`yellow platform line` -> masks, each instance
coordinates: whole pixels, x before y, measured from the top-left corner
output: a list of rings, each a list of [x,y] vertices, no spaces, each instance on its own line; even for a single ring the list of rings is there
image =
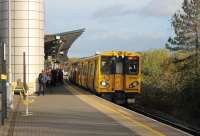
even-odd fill
[[[80,99],[93,107],[97,109],[96,107],[99,106],[97,107],[102,107],[102,109],[108,109],[106,110],[116,114],[129,121],[133,123],[138,126],[142,127],[143,129],[147,130],[152,133],[158,136],[166,136],[166,135],[146,125],[133,119],[134,118],[130,117],[124,113],[121,111],[119,111],[119,110],[112,107],[112,108],[108,106],[106,106],[94,100],[92,100],[92,98],[88,95],[76,95],[81,93],[79,92],[75,89],[73,87],[69,86],[70,88],[71,89],[67,89],[73,94],[74,94]]]

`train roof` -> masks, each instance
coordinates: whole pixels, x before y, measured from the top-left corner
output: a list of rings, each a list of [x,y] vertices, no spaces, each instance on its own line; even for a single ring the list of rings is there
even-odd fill
[[[103,53],[98,52],[94,55],[93,56],[85,57],[81,58],[75,62],[73,63],[81,62],[79,61],[84,61],[90,59],[95,59],[96,57],[103,56],[141,56],[140,53],[134,52],[129,52],[123,51],[125,52],[121,51],[113,51],[109,52],[101,52]]]

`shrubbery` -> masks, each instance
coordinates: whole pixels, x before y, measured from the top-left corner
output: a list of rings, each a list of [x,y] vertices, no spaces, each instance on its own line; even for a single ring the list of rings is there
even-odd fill
[[[180,62],[176,62],[175,56],[178,57],[187,56],[187,54],[181,53],[171,54],[168,50],[161,49],[150,51],[143,53],[142,79],[142,93],[139,99],[139,103],[146,107],[156,109],[172,115],[184,121],[195,124],[200,126],[199,121],[200,123],[200,77],[198,71],[200,71],[197,67],[195,61],[197,60],[192,58],[193,59],[185,60]]]

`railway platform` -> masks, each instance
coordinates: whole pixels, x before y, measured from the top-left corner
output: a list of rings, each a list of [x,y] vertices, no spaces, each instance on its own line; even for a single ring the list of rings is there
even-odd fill
[[[105,100],[72,85],[68,84],[50,89],[45,96],[39,96],[35,98],[35,102],[30,105],[30,111],[34,114],[31,116],[23,116],[22,112],[24,112],[25,108],[19,101],[20,98],[17,95],[15,98],[15,108],[13,112],[9,112],[9,117],[6,121],[6,125],[0,127],[0,136],[187,136],[191,135],[182,131],[149,118],[142,115],[119,106]]]

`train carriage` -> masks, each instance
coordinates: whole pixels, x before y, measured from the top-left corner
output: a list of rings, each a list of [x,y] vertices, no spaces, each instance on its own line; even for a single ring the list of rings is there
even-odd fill
[[[97,54],[94,56],[80,59],[80,60],[73,64],[72,64],[70,80],[75,83],[83,87],[91,90],[95,93],[101,96],[111,100],[114,100],[121,104],[126,103],[133,103],[134,101],[135,95],[139,94],[140,92],[141,81],[140,58],[139,54],[134,52],[107,52],[103,53]]]

